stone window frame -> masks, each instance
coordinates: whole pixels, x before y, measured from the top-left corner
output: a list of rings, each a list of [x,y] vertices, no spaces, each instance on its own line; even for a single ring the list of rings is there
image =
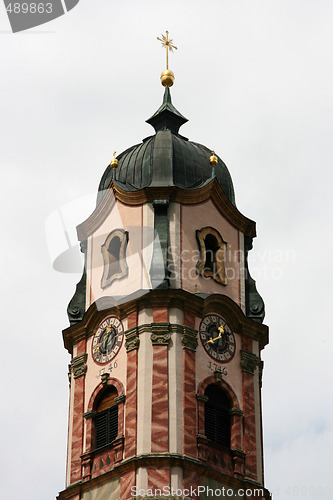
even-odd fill
[[[197,396],[198,428],[198,433],[197,438],[199,459],[207,460],[207,456],[212,449],[220,446],[210,443],[205,434],[205,404],[207,400],[207,396],[205,396],[205,391],[208,386],[214,384],[218,385],[228,396],[230,401],[231,431],[231,436],[230,450],[227,452],[231,454],[233,465],[233,469],[232,473],[233,477],[244,479],[245,461],[245,454],[242,449],[243,445],[243,412],[240,407],[239,401],[235,393],[226,381],[217,376],[219,372],[215,372],[215,376],[210,376],[201,381],[198,388]]]
[[[119,429],[118,421],[119,411],[117,399],[118,395],[117,389],[113,385],[108,387],[105,391],[103,391],[97,403],[96,410],[94,417],[95,437],[94,435],[95,443],[94,449],[98,450],[107,446],[112,446],[118,435],[118,427]],[[113,394],[115,395],[107,406],[100,410],[99,407],[105,400],[109,393]],[[102,445],[98,443],[102,441]]]
[[[199,258],[197,265],[197,270],[198,274],[206,278],[213,278],[216,282],[225,286],[227,285],[227,279],[225,271],[225,256],[227,248],[227,242],[224,241],[220,233],[215,229],[211,227],[207,226],[196,231],[196,236],[199,248],[200,253]],[[217,268],[215,273],[209,268],[205,267],[207,255],[207,251],[205,239],[209,234],[216,239],[217,243],[217,249],[214,254],[216,261],[216,266]]]
[[[115,440],[111,444],[105,445],[111,447],[117,444],[117,441],[124,438],[124,427],[125,397],[123,384],[115,378],[108,377],[106,381],[99,384],[91,396],[89,402],[87,411],[84,415],[86,422],[87,451],[95,451],[95,424],[94,422],[96,414],[96,408],[99,401],[103,398],[103,394],[111,387],[115,388],[118,394],[114,401],[118,406],[118,434]]]
[[[128,266],[126,260],[126,253],[127,245],[129,237],[128,232],[120,228],[118,228],[111,231],[106,238],[104,243],[101,247],[101,249],[104,265],[103,270],[103,274],[101,280],[101,288],[103,289],[109,286],[116,280],[126,277],[128,274]],[[120,270],[116,273],[110,274],[110,268],[112,264],[111,257],[109,250],[110,245],[112,241],[116,237],[120,239],[120,245],[118,262]]]

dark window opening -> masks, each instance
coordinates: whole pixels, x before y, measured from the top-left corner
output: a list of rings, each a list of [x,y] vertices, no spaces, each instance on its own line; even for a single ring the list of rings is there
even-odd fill
[[[216,253],[219,249],[219,245],[217,240],[215,236],[211,234],[207,234],[204,241],[205,241],[205,269],[209,270],[214,274],[215,274],[217,269],[216,260]]]
[[[115,280],[123,278],[128,275],[128,267],[126,261],[126,251],[128,239],[128,233],[122,229],[115,229],[109,233],[104,243],[101,247],[102,256],[103,256],[104,267],[101,282],[101,287],[105,288],[111,285]]]
[[[224,260],[227,248],[227,244],[217,230],[211,227],[205,227],[199,230],[196,230],[196,235],[200,251],[199,259],[197,265],[197,270],[198,274],[204,277],[210,278],[223,285],[227,285],[227,280]]]
[[[102,398],[99,402],[96,409],[95,425],[96,439],[96,449],[112,444],[118,433],[118,406],[114,399],[117,397],[117,390],[112,386],[107,392],[103,394]]]
[[[119,237],[120,236],[114,236],[111,241],[108,247],[109,259],[109,266],[107,279],[111,278],[113,275],[121,272],[120,261],[120,255],[121,241]]]
[[[231,431],[230,408],[230,404],[227,396],[224,391],[215,385],[211,385],[206,388],[205,394],[208,398],[208,400],[205,404],[205,436],[214,444],[228,448],[230,448],[231,442]]]

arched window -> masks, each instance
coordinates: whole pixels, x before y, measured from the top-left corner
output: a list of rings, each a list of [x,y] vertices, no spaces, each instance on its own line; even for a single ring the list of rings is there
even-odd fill
[[[217,282],[223,285],[227,285],[227,281],[224,261],[227,247],[227,243],[223,239],[219,232],[215,229],[210,227],[206,227],[196,231],[196,235],[200,251],[199,259],[197,265],[197,271],[201,276],[214,279]]]
[[[101,281],[101,286],[103,289],[111,285],[114,280],[123,278],[128,275],[128,267],[126,261],[126,251],[128,239],[128,232],[121,229],[114,229],[107,237],[101,248],[104,264],[103,273]]]
[[[95,448],[98,449],[110,444],[114,441],[118,434],[118,403],[114,401],[118,394],[115,387],[111,386],[107,391],[103,393],[102,397],[98,403],[96,408],[95,425]]]
[[[205,396],[209,398],[205,404],[205,436],[214,444],[230,448],[231,432],[230,405],[228,397],[224,391],[214,384],[210,384],[205,391]]]

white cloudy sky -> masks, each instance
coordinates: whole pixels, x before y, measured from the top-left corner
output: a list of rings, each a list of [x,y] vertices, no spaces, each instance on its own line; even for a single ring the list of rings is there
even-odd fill
[[[164,53],[155,37],[168,28],[179,49],[170,60],[177,79],[172,91],[174,105],[191,121],[182,127],[183,135],[215,149],[229,167],[234,181],[238,209],[257,222],[257,236],[251,261],[258,287],[266,302],[266,322],[270,328],[270,343],[263,353],[265,364],[263,398],[266,487],[274,492],[274,499],[332,500],[333,494],[331,479],[332,419],[332,328],[330,323],[332,264],[331,214],[332,210],[332,31],[333,3],[328,0],[215,0],[197,1],[81,0],[75,9],[55,21],[25,33],[11,34],[4,7],[0,6],[1,226],[1,290],[2,308],[0,497],[9,500],[51,500],[64,486],[68,396],[67,367],[69,356],[63,348],[61,330],[67,326],[66,308],[80,275],[54,272],[47,242],[57,253],[61,235],[54,229],[52,236],[44,230],[51,214],[71,204],[81,210],[66,210],[68,231],[90,214],[99,180],[115,149],[120,152],[150,134],[153,129],[143,122],[160,106],[163,91],[158,78],[164,67]]]

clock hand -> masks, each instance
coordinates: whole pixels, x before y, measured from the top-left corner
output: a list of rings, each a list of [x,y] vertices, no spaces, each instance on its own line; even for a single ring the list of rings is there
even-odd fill
[[[105,341],[105,336],[97,345],[94,350],[94,353],[98,352],[98,351],[102,345]],[[107,333],[109,333],[110,332],[111,328],[111,326],[109,330],[109,331],[107,331],[109,327],[106,327],[108,328],[104,331]]]
[[[218,328],[219,334],[217,337],[211,338],[207,341],[204,343],[207,344],[209,343],[214,344],[216,340],[219,340],[222,336],[222,335],[224,332],[224,328],[221,324]]]
[[[215,340],[217,340],[221,338],[221,335],[219,334],[220,335],[214,338],[209,339],[206,343],[207,345],[207,343],[211,343],[214,344],[215,342]]]
[[[220,337],[221,337],[224,332],[224,328],[221,324],[218,329]]]
[[[208,341],[205,343],[214,343],[216,339],[217,340],[221,338],[223,333],[224,333],[224,329],[222,325],[220,325],[219,329],[218,327],[219,335],[217,337],[213,338],[212,338]]]
[[[219,339],[221,338],[223,333],[224,333],[224,329],[222,325],[220,325],[219,329],[218,327],[219,335],[213,339],[214,341]]]

